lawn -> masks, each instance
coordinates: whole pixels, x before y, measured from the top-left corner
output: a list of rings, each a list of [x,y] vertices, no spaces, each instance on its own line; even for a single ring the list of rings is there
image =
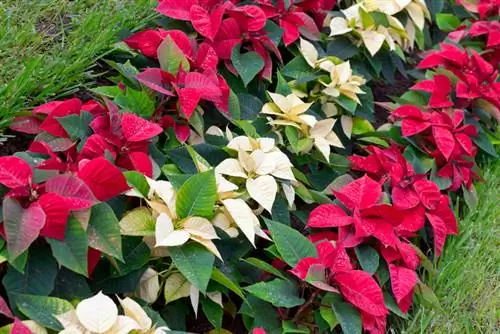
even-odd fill
[[[500,196],[500,163],[485,168],[484,177],[487,182],[476,185],[478,192],[478,204],[475,210],[471,211],[460,222],[460,234],[448,240],[446,246],[437,266],[438,275],[426,283],[434,290],[441,304],[442,311],[421,306],[409,323],[405,321],[402,333],[494,333],[498,330],[500,322],[499,316],[500,296],[500,274],[499,270],[500,256],[498,249],[500,242],[500,206],[498,205]]]
[[[119,32],[125,29],[136,30],[140,28],[155,14],[152,10],[155,0],[130,0],[126,1],[114,0],[103,1],[93,0],[79,0],[75,1],[59,0],[2,0],[0,4],[0,65],[0,129],[5,127],[12,114],[54,98],[63,94],[71,94],[84,82],[92,80],[97,73],[93,69],[96,61],[110,50],[118,39]]]

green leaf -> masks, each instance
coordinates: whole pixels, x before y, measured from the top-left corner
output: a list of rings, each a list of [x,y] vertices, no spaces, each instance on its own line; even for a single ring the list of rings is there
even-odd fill
[[[460,19],[453,14],[445,13],[440,13],[436,15],[436,22],[438,26],[442,31],[449,32],[453,31],[460,26],[461,22]]]
[[[362,269],[372,275],[377,271],[379,263],[379,255],[377,251],[371,247],[367,245],[361,245],[357,247],[356,246],[355,251],[356,255],[361,265]]]
[[[278,46],[280,43],[284,30],[278,25],[271,20],[267,20],[264,29],[267,33],[267,37],[272,41],[274,45]]]
[[[119,72],[120,76],[119,80],[123,81],[123,82],[127,87],[131,87],[139,90],[140,86],[135,77],[139,72],[139,70],[131,64],[130,60],[128,60],[124,63],[117,63],[111,60],[103,59],[109,66],[113,68]]]
[[[250,94],[246,94],[238,94],[238,98],[241,112],[240,117],[241,120],[248,120],[252,121],[256,119],[260,113],[262,109],[263,105],[262,101],[255,96]]]
[[[30,319],[35,321],[44,327],[57,331],[61,331],[63,328],[59,321],[53,315],[59,315],[73,310],[71,303],[65,300],[54,297],[50,297],[31,295],[23,294],[16,297],[16,306],[24,315]]]
[[[327,322],[330,328],[330,330],[333,330],[339,323],[331,305],[337,302],[340,298],[340,296],[332,293],[328,293],[323,296],[323,297],[321,301],[321,304],[325,306],[320,306],[319,310],[322,318]],[[329,308],[325,305],[330,305]]]
[[[291,147],[295,152],[299,152],[300,151],[299,146],[299,133],[297,128],[292,126],[286,126],[285,129],[285,134]]]
[[[260,282],[244,288],[247,291],[253,295],[265,301],[270,302],[273,306],[291,308],[302,304],[306,301],[298,296],[297,286],[290,281],[279,279],[275,279],[267,282]]]
[[[145,117],[151,117],[155,110],[155,101],[149,97],[149,95],[144,91],[135,90],[131,88],[127,88],[125,92],[118,95],[114,100],[115,103],[125,110],[130,111],[140,116]]]
[[[217,282],[226,287],[235,293],[243,299],[245,299],[245,297],[241,288],[238,284],[234,282],[216,267],[214,267],[212,273],[211,279]]]
[[[215,171],[211,170],[206,172],[196,174],[188,179],[181,187],[178,192],[176,199],[176,210],[177,216],[181,219],[191,216],[196,216],[210,218],[213,216],[214,208],[217,195],[216,190],[216,184],[214,172]]]
[[[354,115],[357,107],[358,106],[356,102],[356,101],[353,100],[343,95],[341,95],[336,98],[336,103],[337,101],[339,105],[351,114]]]
[[[286,263],[292,267],[295,267],[300,260],[307,257],[317,257],[317,253],[313,244],[304,236],[299,232],[291,227],[278,222],[275,222],[264,217],[264,220],[271,233],[271,236],[279,252]]]
[[[107,97],[114,98],[122,92],[122,90],[117,86],[99,86],[101,87],[96,87],[89,90],[97,94]]]
[[[126,213],[120,221],[119,224],[121,234],[131,236],[150,236],[155,234],[155,228],[156,222],[151,213],[149,209],[145,207],[138,207]]]
[[[27,294],[48,295],[53,291],[58,269],[57,263],[50,253],[49,247],[32,247],[29,252],[28,260],[24,268],[24,273],[22,273],[9,266],[6,274],[3,279],[2,283],[9,295],[20,294]]]
[[[202,308],[203,311],[207,319],[216,329],[220,329],[222,326],[223,310],[219,305],[208,298],[201,298],[200,301]]]
[[[214,255],[201,245],[194,242],[192,242],[179,247],[170,247],[169,252],[175,265],[184,276],[204,294],[213,271]]]
[[[300,334],[310,334],[311,332],[308,327],[303,327],[299,328],[297,324],[290,320],[285,320],[282,322],[282,326],[283,334],[293,334],[291,333]]]
[[[159,60],[161,69],[165,71],[174,75],[178,75],[177,74],[181,65],[184,71],[189,72],[190,68],[190,64],[183,52],[172,39],[169,35],[162,42],[159,46],[157,50],[158,60]]]
[[[91,297],[93,294],[90,289],[85,277],[63,267],[58,271],[53,292],[51,294],[55,296],[69,300],[76,298],[82,299]]]
[[[241,259],[241,261],[243,261],[252,265],[260,269],[265,272],[270,273],[280,278],[285,279],[287,278],[277,269],[271,265],[257,258],[248,258],[246,259]]]
[[[327,50],[327,56],[334,56],[339,58],[343,60],[347,60],[355,56],[359,53],[359,48],[350,41],[349,38],[342,36],[336,36],[328,43]]]
[[[71,139],[75,140],[82,137],[85,133],[87,129],[83,127],[82,124],[80,116],[72,114],[64,117],[56,117],[56,119],[68,134],[69,135]]]
[[[295,79],[302,78],[303,83],[305,78],[309,78],[314,79],[315,77],[313,73],[311,68],[305,59],[300,55],[299,55],[285,65],[281,71],[281,73],[283,76]]]
[[[86,276],[88,275],[87,264],[88,241],[86,232],[84,230],[80,222],[71,215],[67,223],[65,235],[65,240],[63,241],[47,238],[47,240],[51,246],[53,254],[59,264],[75,272]]]
[[[344,334],[362,334],[362,325],[361,318],[359,313],[351,304],[344,302],[337,302],[332,305],[336,316],[341,326],[342,330]]]
[[[115,263],[116,270],[113,272],[112,276],[116,277],[123,276],[141,268],[145,266],[149,260],[151,253],[149,246],[140,238],[132,237],[128,237],[123,239],[122,244],[124,263],[119,262]]]
[[[111,256],[123,261],[122,250],[122,244],[120,230],[120,226],[112,208],[106,203],[100,203],[91,207],[91,214],[87,231],[88,236],[89,246]]]
[[[422,303],[426,306],[437,309],[442,310],[442,308],[439,302],[438,298],[430,287],[421,282],[418,282],[416,290],[415,289],[416,293],[420,298]]]
[[[408,319],[408,314],[404,314],[400,309],[399,307],[393,298],[389,293],[388,291],[384,291],[384,302],[386,306],[391,312],[404,319]]]
[[[412,146],[408,146],[405,150],[403,154],[407,161],[411,164],[417,174],[424,174],[431,170],[433,162],[434,160],[425,155],[420,152],[416,151]]]
[[[150,187],[148,183],[144,174],[134,171],[126,171],[123,173],[127,181],[128,185],[132,187],[138,191],[144,198],[148,198],[149,190],[150,192]]]
[[[241,113],[239,100],[238,98],[238,94],[237,96],[231,88],[230,91],[228,101],[228,111],[230,114],[232,119],[235,120],[239,120],[240,118]],[[220,112],[224,115],[227,115],[227,113],[222,111]]]
[[[292,91],[287,82],[282,75],[280,71],[277,71],[276,76],[277,74],[277,82],[278,80],[276,87],[276,93],[279,94],[286,96],[292,93]]]
[[[261,56],[257,53],[253,51],[248,52],[244,54],[240,54],[240,46],[239,44],[233,47],[231,56],[231,60],[234,67],[240,76],[245,86],[246,87],[251,80],[263,69],[264,65],[264,61]]]
[[[445,2],[445,0],[425,0],[426,5],[433,17],[433,20],[435,16],[443,10]]]

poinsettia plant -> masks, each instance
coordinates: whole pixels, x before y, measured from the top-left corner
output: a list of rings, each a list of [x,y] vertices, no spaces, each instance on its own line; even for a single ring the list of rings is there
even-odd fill
[[[162,1],[157,6],[161,24],[133,34],[107,60],[113,85],[92,88],[95,99],[84,102],[76,98],[50,102],[23,113],[12,122],[11,129],[34,137],[26,151],[0,158],[1,225],[0,255],[5,293],[0,300],[0,312],[13,322],[2,329],[16,333],[34,332],[93,333],[238,332],[267,333],[322,333],[331,331],[385,333],[391,314],[405,318],[416,300],[435,302],[436,297],[420,278],[444,250],[448,236],[460,233],[455,212],[462,213],[462,195],[471,207],[474,203],[474,182],[482,180],[477,161],[486,156],[496,156],[493,131],[498,124],[498,47],[493,2],[479,0],[477,6],[464,5],[474,13],[458,18],[420,0],[344,2],[321,0],[293,1]],[[375,91],[382,80],[393,82],[401,75],[418,78],[407,92],[390,102],[373,102],[381,95]],[[416,48],[447,37],[437,48],[423,53],[417,69],[413,69]],[[379,106],[392,112],[380,122]],[[449,34],[436,34],[436,27]]]

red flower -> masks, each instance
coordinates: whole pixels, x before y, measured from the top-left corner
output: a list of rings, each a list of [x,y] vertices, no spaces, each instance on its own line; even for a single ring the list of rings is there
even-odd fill
[[[150,143],[150,139],[163,132],[162,128],[158,125],[133,114],[129,113],[120,114],[117,110],[113,109],[109,113],[95,118],[90,125],[95,134],[91,135],[87,140],[84,145],[81,152],[81,158],[88,159],[103,157],[108,153],[115,157],[115,164],[120,167],[130,170],[136,170],[150,177],[152,176],[153,165],[148,153],[148,147]]]
[[[428,80],[423,80],[414,85],[411,89],[416,90],[420,90],[431,93],[431,96],[429,102],[429,108],[441,108],[450,107],[454,105],[450,98],[451,89],[452,89],[450,80],[447,76],[439,74],[440,75],[435,75],[432,79]]]
[[[494,21],[475,21],[471,26],[468,34],[472,37],[487,35],[487,40],[486,44],[488,48],[499,47],[500,45],[500,22]]]
[[[468,101],[480,98],[484,99],[493,104],[496,108],[500,108],[500,101],[498,97],[500,94],[500,83],[496,82],[498,75],[498,71],[475,51],[471,50],[471,57],[468,52],[453,45],[442,43],[441,50],[432,52],[427,55],[418,66],[420,68],[433,68],[441,66],[454,73],[459,80],[456,85],[456,94],[458,98],[462,98]]]
[[[342,208],[335,204],[324,204],[319,206],[311,212],[307,225],[307,227],[314,228],[319,228],[338,227],[339,235],[339,241],[346,247],[354,247],[362,243],[366,237],[374,237],[387,246],[395,246],[397,243],[397,238],[394,232],[394,227],[400,224],[403,218],[400,213],[396,209],[389,205],[381,203],[382,197],[381,183],[372,180],[367,175],[348,184],[338,191],[334,191],[335,197],[350,211],[350,215]]]
[[[287,6],[284,0],[280,0],[275,3],[269,0],[262,0],[258,2],[262,9],[266,14],[267,18],[276,21],[283,30],[283,40],[286,46],[287,46],[296,41],[300,35],[300,30],[303,30],[307,36],[312,37],[319,38],[320,33],[313,18],[312,18],[297,5],[293,4]]]
[[[447,113],[443,111],[422,112],[418,107],[408,105],[397,108],[391,116],[397,118],[402,118],[402,133],[405,138],[419,134],[428,142],[433,145],[447,162],[452,158],[459,158],[464,155],[474,156],[476,151],[476,146],[471,141],[470,136],[478,136],[476,128],[472,125],[463,125],[464,117],[464,112],[461,110],[454,110],[451,118]],[[422,148],[432,151],[426,146]]]

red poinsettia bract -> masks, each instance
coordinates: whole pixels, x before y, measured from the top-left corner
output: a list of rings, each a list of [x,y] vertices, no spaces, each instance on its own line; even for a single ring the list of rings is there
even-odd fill
[[[350,157],[352,169],[369,173],[377,179],[389,178],[392,204],[403,217],[402,222],[394,229],[397,235],[403,237],[412,237],[414,233],[423,228],[427,219],[434,230],[434,240],[437,257],[440,254],[447,235],[453,235],[458,233],[457,222],[449,203],[448,196],[441,193],[436,184],[426,178],[425,174],[416,174],[411,166],[396,146],[384,149],[371,146],[366,149],[371,153],[366,157],[356,156]]]
[[[500,101],[498,97],[500,94],[500,83],[496,82],[498,75],[498,71],[480,55],[474,50],[470,50],[470,56],[468,50],[463,50],[454,45],[442,43],[440,50],[430,52],[419,64],[418,67],[424,69],[442,67],[452,72],[458,79],[455,89],[456,89],[456,97],[469,101],[481,98],[491,103],[498,109],[500,108]]]
[[[323,241],[315,245],[319,258],[303,258],[291,272],[302,280],[306,280],[315,286],[328,291],[339,291],[345,299],[361,311],[364,327],[374,333],[383,333],[385,328],[385,318],[388,313],[381,288],[373,277],[369,274],[361,270],[354,270],[352,266],[348,255],[339,241],[336,246],[330,241]],[[372,325],[374,320],[378,326]]]

